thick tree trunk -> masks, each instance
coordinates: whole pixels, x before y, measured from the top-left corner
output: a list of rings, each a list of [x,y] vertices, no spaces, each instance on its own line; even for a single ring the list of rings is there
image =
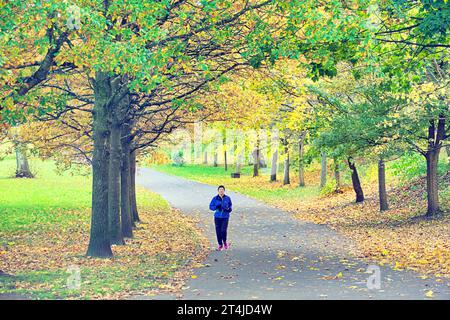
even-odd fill
[[[320,184],[320,188],[322,188],[326,185],[327,179],[327,170],[326,153],[323,151],[321,151],[321,167]]]
[[[217,167],[218,165],[218,154],[216,150],[214,153],[214,161],[213,159],[214,163],[214,167]]]
[[[109,257],[113,256],[110,244],[108,222],[108,160],[108,144],[107,146],[109,132],[108,127],[108,119],[107,115],[106,104],[111,96],[109,81],[109,77],[104,73],[97,71],[94,82],[94,97],[95,101],[93,109],[93,138],[94,144],[92,162],[93,185],[92,190],[92,211],[90,237],[87,253],[88,256],[97,257]]]
[[[439,154],[440,148],[429,150],[425,155],[427,164],[427,200],[428,204],[427,209],[427,216],[434,216],[440,212],[438,192],[438,168]]]
[[[301,134],[299,141],[299,185],[300,187],[304,187],[305,186],[304,167],[304,161],[303,157],[304,153],[304,143],[305,135],[303,134]]]
[[[226,130],[223,130],[222,133],[222,144],[224,148],[224,167],[225,171],[228,171],[228,167],[227,150],[227,141]]]
[[[208,164],[208,154],[206,150],[204,153],[204,159],[203,164],[206,164],[204,165]]]
[[[110,138],[110,151],[109,174],[108,200],[109,222],[109,231],[111,244],[117,244],[121,245],[124,244],[120,215],[121,181],[120,177],[121,163],[121,142],[120,138],[121,134],[121,130],[119,122],[116,116],[113,113],[112,120]]]
[[[438,188],[438,170],[439,156],[442,145],[442,141],[444,141],[446,137],[446,118],[445,114],[440,114],[438,120],[431,119],[429,122],[428,133],[428,146],[425,154],[427,165],[427,212],[427,216],[432,216],[436,215],[440,212]]]
[[[16,156],[16,165],[17,163],[15,177],[18,178],[33,178],[34,176],[31,172],[29,166],[26,149],[25,145],[19,142],[17,142],[15,146]]]
[[[227,156],[227,152],[225,149],[224,154],[224,167],[225,171],[228,171],[228,167]]]
[[[273,153],[271,167],[271,172],[270,181],[273,182],[277,181],[277,173],[278,155],[278,150],[275,150]]]
[[[244,163],[247,163],[245,164],[250,165],[250,152],[249,141],[246,137],[244,143]]]
[[[383,211],[388,210],[388,203],[386,187],[385,169],[385,165],[384,161],[381,157],[378,162],[378,175],[379,195],[380,211]]]
[[[134,152],[131,152],[130,161],[130,176],[131,180],[130,191],[130,198],[131,206],[133,221],[138,222],[140,221],[139,215],[137,207],[136,190],[136,184],[135,180],[136,176],[136,151],[132,151]]]
[[[256,147],[254,151],[254,156],[253,173],[253,177],[259,176],[259,169],[261,165],[261,152],[260,147],[261,149],[261,143],[259,133],[257,135]]]
[[[335,157],[333,161],[334,163],[334,168],[335,186],[335,190],[336,192],[340,192],[341,187],[341,183],[340,172],[339,163],[337,159]]]
[[[130,167],[130,124],[125,122],[122,126],[121,142],[122,152],[121,160],[122,158],[121,169],[121,213],[122,229],[122,233],[125,238],[133,238],[133,230],[132,232],[133,223],[131,214],[130,195],[130,191],[129,189],[131,184]]]
[[[290,165],[289,150],[287,146],[285,146],[285,151],[286,157],[284,161],[284,175],[283,184],[285,185],[290,184]]]
[[[259,176],[259,164],[260,160],[259,155],[260,152],[258,148],[256,148],[253,153],[253,157],[254,161],[253,166],[253,177],[255,177]]]
[[[235,173],[238,174],[240,174],[241,170],[241,157],[242,157],[240,153],[238,155],[237,153],[236,160]]]
[[[348,158],[348,163],[349,167],[352,172],[351,176],[352,180],[352,184],[356,195],[356,202],[363,202],[364,200],[364,196],[359,177],[356,166],[351,157]]]

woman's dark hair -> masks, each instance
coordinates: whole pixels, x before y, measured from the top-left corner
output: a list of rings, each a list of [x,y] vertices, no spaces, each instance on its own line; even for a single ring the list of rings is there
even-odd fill
[[[218,188],[218,191],[221,187],[222,188],[225,190],[225,187],[222,185],[221,184]]]

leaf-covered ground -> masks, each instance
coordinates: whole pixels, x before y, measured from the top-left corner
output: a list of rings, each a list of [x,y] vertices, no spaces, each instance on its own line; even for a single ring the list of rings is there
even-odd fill
[[[140,188],[138,190],[138,201],[141,221],[135,230],[133,239],[128,239],[126,246],[113,246],[114,259],[94,259],[85,257],[89,236],[90,211],[89,207],[90,191],[90,178],[77,175],[55,175],[52,164],[35,162],[37,179],[12,179],[8,177],[12,164],[5,159],[0,164],[0,264],[0,295],[15,294],[40,299],[113,299],[160,293],[166,291],[178,291],[194,265],[202,260],[209,244],[195,226],[195,221],[173,209],[159,196]],[[81,285],[79,289],[68,289],[67,282],[71,275],[69,270],[73,266],[80,269]]]
[[[444,214],[438,218],[430,220],[422,218],[426,211],[426,200],[425,177],[416,178],[402,186],[393,187],[388,192],[390,210],[379,213],[376,180],[363,177],[363,188],[366,195],[366,202],[359,204],[355,204],[353,189],[348,184],[344,186],[342,194],[330,194],[321,196],[317,184],[320,175],[316,167],[305,173],[307,187],[299,188],[296,174],[291,175],[291,185],[283,186],[281,182],[268,182],[267,171],[258,177],[252,177],[248,166],[241,179],[231,179],[228,173],[224,173],[222,168],[207,167],[195,165],[187,165],[181,168],[169,165],[160,165],[154,167],[162,171],[213,185],[225,184],[231,190],[240,192],[293,213],[297,218],[320,224],[325,224],[354,240],[359,246],[357,254],[368,259],[391,264],[398,269],[408,268],[420,272],[425,277],[432,275],[437,277],[438,281],[450,277],[450,217],[448,213],[450,209],[450,178],[448,173],[440,179],[440,201]],[[391,175],[388,186],[399,185]],[[344,181],[348,183],[348,177]]]
[[[344,193],[321,197],[320,200],[298,203],[279,201],[278,206],[294,212],[296,217],[317,223],[326,224],[356,241],[364,257],[377,260],[381,263],[389,263],[398,268],[406,268],[418,271],[425,276],[433,275],[439,278],[450,278],[450,221],[448,196],[442,191],[441,202],[441,207],[445,213],[434,219],[427,219],[423,216],[426,209],[425,178],[418,178],[404,186],[394,188],[388,191],[390,210],[380,213],[375,184],[366,188],[367,198],[363,203],[359,204],[354,203],[354,191],[349,187],[345,188]],[[448,190],[450,182],[450,174],[447,173],[441,180],[441,189]]]

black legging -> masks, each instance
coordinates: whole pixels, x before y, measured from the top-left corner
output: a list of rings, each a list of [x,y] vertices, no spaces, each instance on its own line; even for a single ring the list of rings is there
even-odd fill
[[[227,232],[228,222],[229,218],[214,218],[216,231],[217,240],[219,245],[221,246],[226,243],[227,237]]]

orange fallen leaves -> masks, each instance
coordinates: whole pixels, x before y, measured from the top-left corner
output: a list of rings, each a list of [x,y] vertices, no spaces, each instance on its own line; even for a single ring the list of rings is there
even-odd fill
[[[321,224],[326,224],[339,232],[344,234],[356,242],[358,248],[356,255],[383,263],[389,263],[396,269],[401,270],[405,268],[411,269],[426,275],[433,275],[437,277],[450,277],[450,216],[446,214],[436,219],[425,219],[423,216],[426,211],[425,188],[425,178],[412,181],[408,186],[395,188],[388,191],[390,210],[380,213],[378,209],[378,202],[375,184],[364,188],[368,196],[363,204],[354,204],[354,194],[351,188],[345,188],[344,193],[321,198],[321,201],[301,202],[281,202],[276,205],[282,208],[292,211],[297,218]],[[450,173],[443,178],[444,185],[450,185]],[[449,204],[444,202],[441,207],[448,212]]]
[[[98,259],[85,256],[87,246],[89,238],[89,224],[88,219],[77,220],[63,226],[66,232],[62,232],[61,226],[56,225],[49,230],[44,229],[31,232],[21,231],[6,235],[0,233],[0,237],[10,239],[7,246],[0,249],[0,270],[13,275],[25,272],[45,270],[50,271],[66,270],[70,265],[75,265],[84,270],[97,270],[101,273],[102,268],[115,268],[128,272],[132,270],[142,270],[143,264],[150,263],[152,258],[158,259],[161,253],[178,255],[189,258],[190,263],[180,269],[180,265],[170,265],[170,260],[157,274],[144,272],[133,275],[145,281],[154,281],[159,282],[155,289],[145,292],[137,292],[133,290],[124,290],[113,292],[107,288],[103,288],[105,293],[89,294],[89,299],[112,299],[125,298],[140,294],[154,294],[158,292],[178,292],[194,266],[203,260],[210,243],[195,226],[195,221],[174,209],[167,209],[159,211],[140,208],[140,214],[141,221],[135,230],[133,239],[127,239],[125,246],[113,246],[114,258],[110,259]],[[30,292],[36,290],[51,290],[50,284],[45,282],[37,282],[15,281],[15,289],[23,289]],[[75,213],[81,216],[89,214],[89,210]],[[168,278],[169,273],[173,275]],[[87,284],[83,279],[83,284]]]

